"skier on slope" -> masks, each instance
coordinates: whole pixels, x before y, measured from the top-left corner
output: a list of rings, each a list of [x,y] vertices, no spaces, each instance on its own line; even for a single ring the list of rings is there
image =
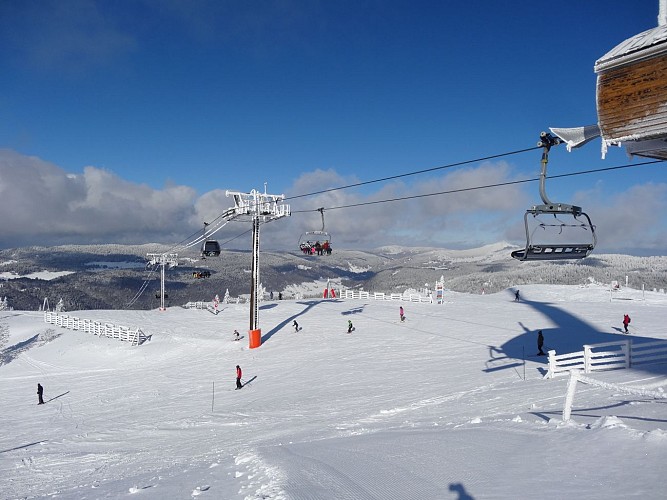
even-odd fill
[[[399,309],[400,321],[403,322],[405,320],[404,311],[403,307],[401,305]]]
[[[354,328],[352,323],[351,320],[348,320],[348,329],[347,333],[351,333],[353,329]]]
[[[43,388],[40,383],[38,383],[37,388],[38,401],[38,405],[40,405],[44,404],[43,397]]]
[[[537,342],[538,350],[537,356],[542,356],[546,355],[543,351],[544,339],[543,335],[542,330],[538,330]]]
[[[235,390],[241,389],[243,387],[241,382],[242,372],[242,371],[239,365],[236,365],[236,388]]]
[[[519,302],[520,300],[520,291],[518,290],[516,290],[515,295],[515,301]]]
[[[628,326],[631,321],[631,320],[628,314],[625,314],[623,319],[624,333],[628,334],[629,333],[628,328]]]
[[[233,341],[234,340],[236,341],[240,340],[240,333],[235,329],[233,333],[234,337]]]
[[[296,320],[294,320],[293,323],[294,329],[295,327],[295,332],[298,332],[299,330],[299,326]]]

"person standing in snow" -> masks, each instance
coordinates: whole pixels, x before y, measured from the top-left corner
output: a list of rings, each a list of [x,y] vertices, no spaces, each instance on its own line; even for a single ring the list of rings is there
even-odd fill
[[[298,332],[299,330],[299,326],[296,320],[294,320],[293,323],[294,329],[295,327],[295,332]]]
[[[239,365],[236,365],[236,390],[240,389],[243,387],[241,382],[242,372],[242,371]]]
[[[520,292],[518,289],[515,293],[515,301],[519,302],[520,300]]]
[[[43,388],[40,383],[38,383],[37,388],[38,401],[38,405],[40,405],[44,404],[43,397]]]
[[[236,341],[240,340],[240,333],[235,329],[233,334],[234,336],[234,340]]]
[[[352,323],[351,320],[348,320],[348,329],[347,333],[351,333],[353,329],[354,328]]]
[[[629,333],[628,328],[628,326],[631,321],[631,320],[628,314],[625,314],[623,320],[624,331],[627,335]]]
[[[403,322],[405,320],[404,311],[403,307],[401,305],[399,309],[400,321]]]
[[[543,351],[544,339],[543,335],[542,330],[538,331],[537,341],[538,351],[537,355],[540,356],[544,356],[545,354]]]

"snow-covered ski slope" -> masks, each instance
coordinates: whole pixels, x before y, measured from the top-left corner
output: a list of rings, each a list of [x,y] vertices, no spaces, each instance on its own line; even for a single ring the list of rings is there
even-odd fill
[[[165,311],[76,311],[68,314],[142,329],[153,338],[141,347],[47,325],[39,312],[0,311],[0,498],[57,497],[67,499],[125,498],[296,499],[374,499],[665,498],[663,473],[667,458],[667,403],[580,384],[569,424],[561,421],[567,377],[543,381],[546,358],[536,357],[536,330],[543,329],[546,347],[561,352],[580,350],[583,344],[621,339],[623,313],[630,314],[633,340],[667,339],[667,294],[624,289],[613,297],[605,287],[521,286],[522,303],[515,303],[513,290],[479,296],[447,292],[445,305],[372,301],[311,300],[263,302],[259,313],[264,342],[257,350],[232,340],[232,331],[248,329],[248,305],[224,305],[219,315],[173,307]],[[591,374],[594,378],[610,383],[652,387],[667,379],[666,365]],[[237,363],[251,383],[238,392],[234,390]],[[46,405],[37,406],[36,383],[44,385]],[[406,322],[399,322],[399,305],[405,306]],[[347,335],[347,320],[352,319],[356,330]],[[296,334],[291,324],[295,318],[303,329]]]

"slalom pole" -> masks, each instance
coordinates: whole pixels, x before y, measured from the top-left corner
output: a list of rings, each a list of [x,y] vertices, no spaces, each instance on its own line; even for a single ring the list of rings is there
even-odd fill
[[[523,376],[524,382],[526,379],[526,363],[525,350],[525,346],[522,346],[523,364]]]

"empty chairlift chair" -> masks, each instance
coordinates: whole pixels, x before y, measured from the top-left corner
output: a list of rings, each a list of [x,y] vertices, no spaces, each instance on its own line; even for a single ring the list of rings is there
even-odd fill
[[[218,242],[214,240],[207,240],[202,244],[201,252],[202,256],[219,256],[221,251],[220,246]]]
[[[210,234],[207,234],[207,229],[208,223],[204,222],[204,235],[205,239],[201,247],[201,257],[219,256],[221,252],[220,246],[218,242],[214,240],[210,240],[206,237]]]
[[[537,145],[543,147],[542,164],[540,179],[540,193],[543,204],[533,206],[527,210],[524,216],[526,235],[526,244],[525,248],[511,252],[511,257],[522,261],[531,260],[553,260],[580,259],[588,256],[594,248],[596,243],[595,229],[589,216],[582,211],[581,207],[567,204],[551,202],[547,197],[545,187],[548,156],[551,147],[560,144],[561,140],[548,133],[542,132],[540,141]],[[543,215],[548,217],[538,218]]]

